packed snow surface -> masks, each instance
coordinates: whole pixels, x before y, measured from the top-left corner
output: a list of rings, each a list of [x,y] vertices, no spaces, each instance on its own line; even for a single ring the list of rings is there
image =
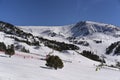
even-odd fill
[[[94,69],[96,69],[95,65],[99,64],[99,63],[89,60],[88,59],[81,56],[77,57],[78,58],[74,57],[78,55],[73,55],[75,56],[70,58],[70,60],[73,62],[64,62],[64,67],[65,68],[56,70],[47,68],[45,65],[46,62],[42,60],[29,58],[25,58],[15,55],[14,56],[10,58],[3,54],[3,52],[0,52],[0,80],[120,80],[120,71],[116,69],[108,68],[101,68],[101,69],[97,71]],[[72,58],[73,58],[77,58],[73,60]],[[19,54],[21,54],[20,52]],[[34,55],[33,56],[34,58]]]

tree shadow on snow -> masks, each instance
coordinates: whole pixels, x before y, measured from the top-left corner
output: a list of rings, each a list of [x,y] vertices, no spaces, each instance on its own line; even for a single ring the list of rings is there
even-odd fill
[[[41,66],[40,67],[40,68],[47,69],[53,69],[51,67]]]
[[[6,57],[7,58],[9,56],[1,55],[0,56],[1,57]]]

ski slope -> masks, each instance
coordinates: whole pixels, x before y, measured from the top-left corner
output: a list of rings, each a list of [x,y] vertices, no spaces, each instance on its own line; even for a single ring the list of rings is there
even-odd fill
[[[96,67],[94,66],[100,64],[97,62],[92,61],[82,56],[79,56],[75,55],[69,58],[70,61],[72,61],[72,63],[66,62],[64,62],[64,67],[65,68],[56,70],[47,68],[45,65],[46,62],[42,60],[34,59],[30,58],[26,58],[20,57],[15,55],[10,58],[7,58],[9,57],[3,54],[5,53],[1,52],[0,53],[0,80],[120,80],[120,71],[116,69],[108,68],[103,68],[97,71],[95,71]],[[68,57],[71,55],[67,56],[63,55],[65,56],[63,57]],[[19,52],[19,54],[23,54],[21,53]],[[33,56],[34,58],[34,55],[30,55]],[[40,57],[39,55],[38,57]]]

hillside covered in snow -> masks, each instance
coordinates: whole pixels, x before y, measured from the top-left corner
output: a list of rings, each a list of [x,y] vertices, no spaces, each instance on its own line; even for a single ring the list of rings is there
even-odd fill
[[[26,79],[33,80],[41,80],[39,79],[46,80],[89,80],[108,80],[106,79],[113,80],[118,80],[120,79],[119,75],[120,71],[120,41],[119,43],[120,37],[120,28],[114,25],[101,23],[89,21],[82,21],[75,24],[63,26],[15,26],[9,23],[4,22],[0,20],[0,43],[4,43],[6,45],[6,49],[10,45],[14,45],[15,53],[11,58],[7,57],[9,56],[5,54],[6,52],[4,48],[0,45],[0,80],[28,80]],[[45,64],[47,63],[42,59],[45,59],[47,54],[54,55],[58,55],[62,60],[64,64],[64,65],[63,69],[53,70],[55,69],[48,68]]]

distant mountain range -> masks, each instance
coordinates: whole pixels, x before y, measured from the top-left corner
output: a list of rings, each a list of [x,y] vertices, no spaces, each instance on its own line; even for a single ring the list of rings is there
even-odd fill
[[[119,56],[120,55],[120,51],[116,51],[115,49],[120,50],[119,44],[116,44],[112,50],[113,51],[109,51],[111,50],[110,46],[115,43],[120,41],[120,27],[114,26],[115,25],[101,23],[89,21],[82,21],[75,24],[63,26],[24,26],[15,26],[9,23],[8,23],[1,21],[0,22],[0,33],[1,39],[0,37],[0,42],[4,42],[6,45],[13,44],[14,44],[16,50],[22,51],[23,48],[28,49],[30,53],[34,53],[39,54],[39,53],[41,50],[41,48],[44,54],[46,48],[49,48],[49,52],[51,49],[62,52],[67,51],[70,53],[72,53],[68,51],[74,51],[78,53],[82,53],[82,51],[87,50],[85,51],[90,51],[97,55],[101,57],[102,56],[106,57],[106,60],[111,60],[115,59],[120,60],[120,57],[117,57],[116,59],[115,55]],[[110,56],[110,55],[113,57],[112,59]]]

